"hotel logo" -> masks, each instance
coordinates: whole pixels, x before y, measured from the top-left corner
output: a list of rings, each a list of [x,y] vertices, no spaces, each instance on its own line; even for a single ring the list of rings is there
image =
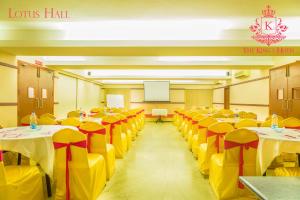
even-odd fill
[[[282,23],[282,19],[278,17],[275,16],[275,10],[271,10],[271,6],[267,5],[265,10],[262,10],[262,15],[260,18],[256,18],[255,23],[249,27],[250,31],[254,33],[252,36],[253,39],[260,43],[265,44],[268,46],[279,42],[285,39],[287,37],[282,33],[285,32],[288,28],[288,27]]]

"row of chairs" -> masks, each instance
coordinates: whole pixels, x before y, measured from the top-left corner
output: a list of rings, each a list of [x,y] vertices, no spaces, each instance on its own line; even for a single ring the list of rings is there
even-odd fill
[[[198,165],[201,173],[206,176],[209,176],[209,181],[218,199],[227,199],[234,198],[241,196],[249,195],[248,191],[243,189],[243,185],[238,181],[238,177],[242,175],[256,175],[256,149],[259,140],[255,132],[242,128],[245,127],[254,127],[258,126],[257,121],[249,118],[240,120],[234,124],[223,122],[219,122],[216,118],[204,116],[201,112],[177,110],[174,117],[174,124],[188,142],[188,146],[198,160]],[[297,127],[296,118],[289,118],[282,122],[286,127]],[[267,126],[266,125],[270,126],[270,119],[261,125]]]
[[[115,158],[123,158],[131,143],[136,137],[144,125],[144,115],[142,109],[137,109],[109,116],[104,116],[101,124],[89,121],[81,122],[77,117],[71,117],[61,121],[61,125],[78,127],[78,131],[68,128],[61,130],[53,135],[53,143],[55,151],[54,176],[55,194],[55,199],[96,199],[102,190],[106,183],[112,176],[115,170]],[[0,184],[0,199],[43,199],[43,193],[42,176],[37,166],[4,166],[3,162],[1,162],[0,180],[6,180],[10,178],[14,179],[15,185],[10,186],[8,182]],[[18,169],[22,174],[15,173],[15,177],[9,173],[11,168]],[[44,118],[51,118],[55,120],[54,116],[48,115],[39,117],[40,120]],[[30,169],[30,171],[25,170]]]

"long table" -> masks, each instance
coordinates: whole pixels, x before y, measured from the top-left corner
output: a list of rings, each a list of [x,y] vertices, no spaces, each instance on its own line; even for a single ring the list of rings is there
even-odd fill
[[[260,199],[265,200],[295,200],[300,198],[300,177],[275,177],[269,176],[271,177],[251,176],[243,176],[239,178],[242,183]]]
[[[256,167],[257,175],[263,175],[274,159],[274,158],[278,156],[282,153],[300,153],[300,130],[294,129],[288,129],[282,128],[274,129],[266,127],[250,127],[248,129],[256,132],[259,138],[259,142],[257,152],[257,160]]]

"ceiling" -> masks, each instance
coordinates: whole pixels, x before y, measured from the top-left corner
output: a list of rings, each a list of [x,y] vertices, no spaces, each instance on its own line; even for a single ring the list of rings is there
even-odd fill
[[[29,61],[40,60],[46,65],[54,69],[63,70],[85,76],[88,71],[99,72],[110,69],[117,73],[121,70],[198,70],[199,74],[205,70],[228,70],[267,69],[275,65],[279,57],[285,56],[295,60],[300,56],[300,0],[274,0],[270,1],[260,0],[245,1],[237,0],[210,1],[204,0],[115,0],[91,0],[87,2],[70,0],[50,0],[38,1],[0,0],[0,51],[15,55],[20,59]],[[288,26],[285,40],[271,47],[267,47],[258,43],[251,38],[252,34],[249,28],[261,14],[268,4],[275,10],[278,17],[282,17],[284,24]],[[153,78],[179,80],[187,82],[192,79],[199,84],[214,84],[216,79],[223,80],[219,77],[189,77],[184,71],[181,77],[166,76]],[[53,8],[68,13],[68,19],[53,19],[45,18],[44,13],[45,9]],[[103,81],[117,80],[136,81],[150,78],[143,76],[126,76],[102,77],[87,77]],[[16,17],[21,12],[31,12],[40,11],[40,18]],[[293,48],[292,52],[287,51],[283,54],[276,50],[280,48]],[[269,50],[264,52],[249,51],[250,48],[260,48]]]

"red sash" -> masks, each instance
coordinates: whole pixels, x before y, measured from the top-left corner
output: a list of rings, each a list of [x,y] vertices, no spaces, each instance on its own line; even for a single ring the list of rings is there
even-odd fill
[[[239,162],[239,176],[243,176],[243,172],[244,156],[243,152],[244,146],[247,151],[250,147],[256,149],[257,149],[258,143],[260,141],[256,140],[248,143],[245,143],[243,144],[230,141],[225,140],[224,143],[224,149],[230,149],[236,147],[240,147]],[[244,188],[244,186],[239,180],[238,184],[239,188]]]
[[[199,126],[198,124],[198,129],[206,128],[208,128],[200,125]]]
[[[115,125],[120,125],[121,123],[121,121],[117,121],[112,123],[106,122],[102,122],[102,125],[110,125],[110,144],[113,144],[113,129],[117,126]]]
[[[284,128],[292,129],[296,129],[300,130],[300,126],[296,126],[294,127],[286,127]]]
[[[89,131],[81,129],[78,127],[79,131],[87,135],[87,144],[88,152],[91,152],[90,145],[91,147],[91,139],[94,134],[99,134],[104,135],[106,134],[106,130],[105,128],[93,131]]]
[[[82,141],[81,141],[73,143],[65,143],[53,142],[54,148],[57,149],[63,148],[66,147],[66,200],[70,200],[70,191],[69,168],[69,161],[73,160],[72,159],[72,155],[71,148],[69,147],[74,146],[81,148],[86,148],[87,145],[85,140],[84,140]]]
[[[3,153],[0,149],[0,162],[4,161],[3,160]]]
[[[219,153],[220,149],[220,138],[223,137],[224,137],[224,136],[226,133],[227,132],[223,133],[218,133],[211,131],[208,130],[207,133],[207,138],[209,137],[216,136],[215,145],[215,146],[217,149],[217,153]]]
[[[126,119],[121,120],[121,122],[125,123],[129,122],[128,121],[127,117]]]
[[[198,123],[198,121],[192,120],[192,123],[193,125]]]
[[[25,123],[21,123],[21,126],[30,126],[30,124]]]

